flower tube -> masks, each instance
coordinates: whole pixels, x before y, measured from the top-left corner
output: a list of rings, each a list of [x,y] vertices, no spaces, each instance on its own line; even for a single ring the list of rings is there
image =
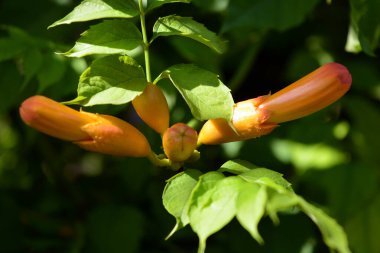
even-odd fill
[[[151,151],[149,143],[142,133],[130,124],[122,120],[112,116],[77,111],[55,101],[43,96],[34,96],[25,100],[19,108],[20,115],[23,121],[29,126],[37,130],[46,134],[63,140],[70,141],[87,150],[111,155],[120,156],[145,157],[149,155]]]
[[[228,122],[222,119],[214,119],[207,121],[199,133],[198,144],[217,144],[235,141],[245,140],[262,136],[268,134],[275,129],[278,123],[289,121],[309,115],[326,107],[339,99],[349,90],[352,80],[351,76],[347,68],[340,64],[336,63],[330,63],[324,65],[302,78],[272,95],[262,96],[237,103],[234,107],[232,122]]]

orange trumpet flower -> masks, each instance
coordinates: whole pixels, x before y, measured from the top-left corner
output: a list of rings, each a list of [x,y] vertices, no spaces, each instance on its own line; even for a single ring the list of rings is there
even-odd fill
[[[309,115],[326,107],[334,102],[344,95],[350,88],[352,80],[351,76],[347,68],[340,64],[336,63],[330,63],[324,65],[311,73],[272,95],[262,96],[237,103],[234,107],[232,122],[228,122],[222,119],[214,119],[207,121],[199,133],[198,144],[217,144],[235,141],[246,140],[268,134],[280,123],[300,118]]]
[[[112,116],[77,111],[55,101],[43,96],[34,96],[25,100],[20,107],[19,110],[22,120],[31,127],[39,131],[54,137],[71,142],[87,150],[111,155],[120,156],[145,157],[149,155],[151,151],[149,143],[143,134],[130,124],[122,120]]]

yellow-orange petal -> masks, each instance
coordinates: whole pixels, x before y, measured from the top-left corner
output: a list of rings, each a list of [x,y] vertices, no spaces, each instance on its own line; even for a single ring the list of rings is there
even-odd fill
[[[233,117],[231,125],[224,119],[213,119],[206,122],[199,133],[198,143],[211,145],[244,140],[255,138],[268,134],[276,128],[277,124],[273,123],[265,123],[270,116],[270,114],[266,110],[258,108],[261,102],[266,100],[267,96],[262,96],[257,98],[244,101],[235,104],[233,112]],[[234,129],[230,126],[234,126]]]
[[[20,116],[25,123],[31,127],[39,131],[49,135],[63,140],[72,141],[85,140],[90,138],[88,134],[80,129],[82,126],[93,121],[93,119],[87,115],[83,114],[51,99],[43,96],[34,96],[25,100],[21,105],[19,109]]]
[[[351,76],[347,68],[340,64],[336,63],[328,63],[281,90],[270,96],[262,103],[261,103],[258,108],[267,110],[270,114],[269,122],[273,122],[280,123],[300,118],[318,111],[331,104],[343,96],[350,88],[352,80]]]
[[[169,126],[169,118],[170,116],[168,104],[164,94],[158,86],[153,84],[148,84],[143,93],[135,98],[132,102],[134,108],[141,119],[150,127],[160,134],[163,134]]]
[[[84,114],[89,114],[90,117],[94,117],[96,121],[88,124],[81,127],[82,131],[88,134],[91,138],[90,140],[86,140],[73,142],[82,148],[91,151],[106,154],[118,156],[145,157],[149,155],[151,151],[151,149],[147,139],[140,131],[128,123],[122,120],[112,116],[80,112]]]

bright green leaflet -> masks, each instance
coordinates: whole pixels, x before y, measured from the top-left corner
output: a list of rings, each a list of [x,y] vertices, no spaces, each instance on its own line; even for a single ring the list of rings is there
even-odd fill
[[[258,231],[258,224],[261,219],[265,213],[265,209],[267,198],[267,191],[265,186],[260,186],[256,184],[251,184],[247,182],[243,184],[239,193],[236,204],[237,212],[237,218],[241,225],[250,233],[253,238],[261,244],[264,242]]]
[[[197,170],[187,170],[178,174],[172,178],[168,180],[163,193],[163,204],[166,210],[172,215],[176,218],[176,225],[170,233],[167,238],[168,239],[172,234],[188,224],[187,211],[188,201],[193,190],[198,181],[198,178],[203,174]]]
[[[349,253],[351,252],[348,247],[348,243],[346,235],[342,227],[332,218],[327,215],[320,209],[316,207],[305,201],[305,200],[298,196],[299,201],[299,205],[303,212],[307,214],[319,228],[322,234],[324,242],[331,248],[336,250],[341,253]]]
[[[198,253],[204,252],[207,238],[211,235],[218,231],[230,222],[236,214],[236,198],[239,191],[239,187],[242,180],[236,177],[229,177],[220,180],[215,183],[213,187],[205,190],[202,187],[194,189],[194,193],[192,196],[189,208],[189,214],[190,224],[192,228],[197,234],[199,238],[199,246]],[[201,179],[198,184],[202,184]]]
[[[106,20],[99,24],[90,27],[90,29],[81,34],[81,38],[76,43],[74,47],[64,54],[65,55],[71,57],[81,57],[93,54],[126,54],[141,45],[142,45],[142,35],[136,26],[131,22],[124,20]]]
[[[55,22],[47,28],[49,28],[64,24],[69,24],[75,22],[80,22],[99,19],[106,18],[131,18],[137,16],[139,13],[137,6],[133,0],[84,0],[77,6],[71,12],[61,19]]]
[[[174,85],[182,95],[189,107],[194,117],[199,120],[205,120],[215,118],[223,118],[229,121],[232,117],[232,114],[234,102],[229,89],[219,80],[217,75],[213,73],[190,64],[183,64],[170,67],[170,68],[162,73],[155,81],[155,83],[162,78],[169,78]]]
[[[209,30],[202,24],[195,21],[189,17],[184,17],[173,15],[165,17],[159,18],[156,22],[153,28],[153,36],[152,41],[160,36],[182,36],[190,38],[195,40],[209,47],[219,53],[223,53],[226,49],[226,45],[224,41],[219,38],[215,33]]]
[[[133,59],[127,56],[121,56],[111,55],[95,60],[87,70],[81,75],[78,87],[78,97],[80,97],[79,101],[75,101],[85,106],[89,106],[101,104],[124,104],[130,102],[138,95],[142,93],[146,85],[146,81],[144,72],[141,66]]]
[[[253,169],[257,168],[256,166],[246,161],[237,159],[236,160],[232,160],[228,161],[221,166],[218,170],[220,172],[227,172],[238,175],[243,173],[251,171]]]

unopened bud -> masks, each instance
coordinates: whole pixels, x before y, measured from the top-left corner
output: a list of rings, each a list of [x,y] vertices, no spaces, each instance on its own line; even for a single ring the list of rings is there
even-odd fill
[[[152,84],[148,84],[143,93],[136,97],[132,102],[134,108],[139,116],[146,124],[157,132],[163,134],[165,130],[169,127],[169,110],[167,102],[165,97],[163,93],[160,88],[156,85]]]
[[[181,162],[185,161],[190,158],[197,146],[197,132],[192,128],[183,123],[177,123],[172,126],[166,130],[163,136],[163,145],[164,151],[167,157],[171,160],[175,162]]]

